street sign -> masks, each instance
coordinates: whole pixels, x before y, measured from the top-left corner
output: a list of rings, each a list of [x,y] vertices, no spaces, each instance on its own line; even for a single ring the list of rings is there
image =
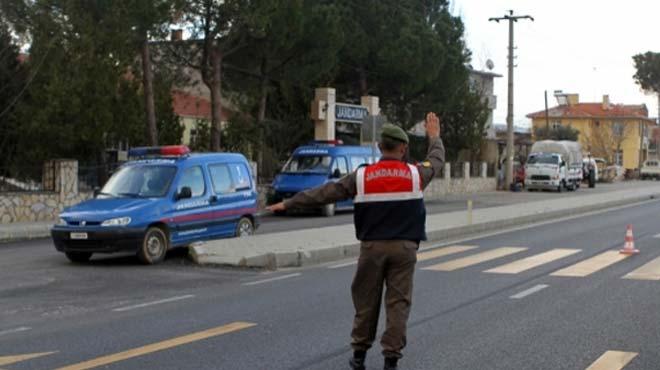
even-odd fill
[[[349,104],[336,103],[335,108],[335,117],[336,121],[341,122],[356,123],[361,124],[364,118],[369,115],[367,108],[362,106]]]

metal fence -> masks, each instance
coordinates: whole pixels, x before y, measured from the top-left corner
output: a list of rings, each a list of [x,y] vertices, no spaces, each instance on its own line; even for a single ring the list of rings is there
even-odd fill
[[[472,162],[474,163],[470,163],[470,177],[472,178],[476,178],[481,177],[482,162]]]
[[[487,172],[487,177],[497,177],[498,168],[496,163],[488,163]]]
[[[55,170],[54,166],[13,166],[11,167],[0,167],[0,193],[15,192],[28,192],[51,191],[55,191]]]
[[[464,166],[465,162],[449,162],[451,174],[451,178],[456,179],[464,178]],[[469,174],[470,178],[480,178],[482,175],[482,164],[485,162],[471,162],[470,167]],[[496,163],[487,163],[486,170],[486,177],[493,178],[497,176],[497,167]],[[444,177],[444,165],[442,169],[435,177]]]
[[[451,178],[463,178],[464,176],[464,163],[462,162],[455,162],[450,164],[451,171],[450,176],[451,174]]]
[[[114,172],[118,168],[118,164],[108,165],[91,165],[79,166],[78,171],[78,190],[81,192],[92,191],[97,188],[102,188]]]

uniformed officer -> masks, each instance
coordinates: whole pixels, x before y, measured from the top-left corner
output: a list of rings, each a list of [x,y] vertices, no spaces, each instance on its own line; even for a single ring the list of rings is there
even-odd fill
[[[384,370],[397,370],[397,362],[402,356],[401,352],[406,344],[406,331],[412,298],[414,268],[416,263],[416,254],[420,241],[425,239],[425,209],[423,201],[423,190],[440,171],[444,162],[445,152],[440,136],[440,122],[435,113],[427,113],[425,127],[429,143],[427,158],[421,164],[411,165],[403,161],[407,153],[409,140],[407,135],[400,127],[390,124],[384,124],[379,144],[383,158],[377,163],[362,167],[338,180],[297,194],[292,199],[267,207],[271,211],[282,211],[293,208],[314,207],[353,198],[355,207],[354,218],[357,237],[362,243],[356,272],[351,288],[355,314],[352,333],[352,346],[354,353],[349,363],[352,369],[363,370],[367,351],[375,340],[384,284],[386,284],[385,303],[387,320],[386,329],[381,340],[385,361]]]

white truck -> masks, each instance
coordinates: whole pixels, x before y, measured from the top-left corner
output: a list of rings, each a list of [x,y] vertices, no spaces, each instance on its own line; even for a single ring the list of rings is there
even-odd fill
[[[640,172],[640,176],[642,180],[649,179],[660,179],[660,160],[648,160],[643,163]]]
[[[561,193],[564,189],[575,190],[579,188],[583,177],[582,168],[583,164],[582,151],[579,143],[572,141],[561,141],[546,140],[533,143],[525,168],[525,187],[529,190],[556,190]]]

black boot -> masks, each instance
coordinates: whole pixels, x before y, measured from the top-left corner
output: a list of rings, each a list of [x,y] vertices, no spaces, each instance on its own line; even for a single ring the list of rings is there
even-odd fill
[[[365,370],[365,364],[366,352],[364,351],[354,351],[353,357],[349,360],[349,364],[353,370]]]
[[[396,370],[398,369],[397,365],[398,361],[398,358],[392,357],[387,357],[389,358],[385,358],[384,365],[384,370]]]

